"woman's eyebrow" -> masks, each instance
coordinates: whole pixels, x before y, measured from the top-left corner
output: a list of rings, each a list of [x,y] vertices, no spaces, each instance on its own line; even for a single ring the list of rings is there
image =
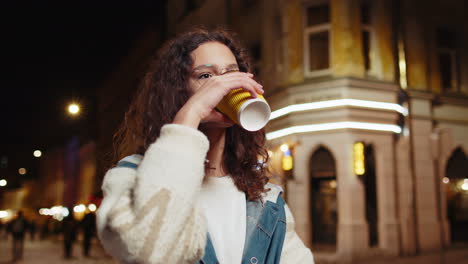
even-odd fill
[[[219,67],[217,65],[213,64],[203,64],[198,66],[193,69],[193,72],[199,71],[203,69],[218,69],[219,71]],[[234,69],[238,70],[238,68],[239,68],[237,64],[233,63],[228,65],[223,69],[227,70],[231,70]]]
[[[239,69],[239,66],[237,64],[233,63],[234,64],[230,64],[226,67],[225,68],[225,69],[230,70],[235,69]]]
[[[217,67],[215,65],[211,64],[203,64],[201,65],[200,65],[194,68],[193,71],[193,72],[200,71],[202,69],[207,69],[205,68],[214,69]]]

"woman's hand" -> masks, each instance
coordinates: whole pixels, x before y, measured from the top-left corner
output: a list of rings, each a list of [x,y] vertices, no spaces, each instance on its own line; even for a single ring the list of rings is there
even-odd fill
[[[191,85],[194,92],[193,94],[184,106],[177,113],[173,123],[198,128],[199,124],[205,122],[219,120],[223,116],[214,110],[224,96],[228,94],[232,90],[240,88],[240,87],[251,93],[254,98],[256,98],[258,94],[263,94],[264,92],[262,86],[253,79],[253,73],[235,72],[209,78],[200,85],[195,81],[191,81]]]

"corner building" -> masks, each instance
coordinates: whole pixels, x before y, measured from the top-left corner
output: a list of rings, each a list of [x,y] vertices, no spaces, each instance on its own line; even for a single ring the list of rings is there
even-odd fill
[[[466,240],[461,234],[467,234],[461,223],[467,223],[468,165],[466,154],[468,149],[468,54],[461,48],[468,46],[467,19],[462,16],[463,1],[394,1],[386,0],[366,1],[362,0],[300,1],[270,1],[264,15],[263,45],[265,52],[261,65],[266,65],[262,77],[275,76],[267,86],[269,102],[274,110],[267,134],[272,156],[272,171],[276,179],[284,185],[288,202],[296,218],[296,227],[302,238],[314,251],[318,259],[325,259],[341,263],[361,259],[388,256],[410,255],[437,250],[454,242]],[[281,167],[285,155],[293,155],[293,170],[287,172]],[[280,145],[286,145],[290,153],[280,150]]]
[[[462,12],[467,9],[465,1],[379,0],[204,0],[175,0],[166,2],[166,34],[172,36],[196,25],[213,28],[221,24],[238,33],[252,56],[254,73],[266,89],[266,97],[273,111],[272,119],[266,129],[270,154],[271,181],[284,186],[286,199],[295,216],[297,232],[314,253],[317,261],[344,263],[363,259],[418,254],[439,249],[468,238],[468,151],[468,52],[462,48],[468,46],[468,20]]]

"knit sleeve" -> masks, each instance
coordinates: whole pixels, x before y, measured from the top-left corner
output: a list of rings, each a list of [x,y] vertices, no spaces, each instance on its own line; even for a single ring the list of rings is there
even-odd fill
[[[98,228],[99,236],[106,250],[121,262],[126,263],[194,263],[203,257],[206,240],[206,225],[204,217],[198,202],[198,198],[204,173],[204,161],[208,148],[208,140],[201,132],[195,129],[179,125],[171,124],[163,126],[159,139],[149,147],[137,169],[126,167],[118,167],[108,171],[103,182],[104,199],[98,212]]]
[[[313,256],[311,251],[304,244],[295,231],[294,219],[289,207],[285,204],[286,218],[286,234],[281,256],[280,264],[313,264],[314,262]]]

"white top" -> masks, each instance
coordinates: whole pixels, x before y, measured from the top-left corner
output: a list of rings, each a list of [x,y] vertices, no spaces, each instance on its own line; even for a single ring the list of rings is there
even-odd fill
[[[104,177],[102,187],[104,198],[97,212],[98,235],[106,251],[122,263],[139,263],[143,264],[164,263],[190,264],[197,263],[203,256],[206,243],[208,227],[214,241],[214,248],[222,264],[231,263],[239,264],[244,245],[245,235],[245,195],[236,190],[230,178],[210,179],[207,186],[203,181],[205,174],[204,161],[209,148],[209,142],[206,136],[198,130],[181,125],[167,124],[161,130],[160,136],[147,150],[144,156],[138,159],[126,158],[122,160],[137,164],[138,169],[122,166],[118,166],[109,170]],[[286,234],[281,254],[280,264],[313,264],[313,256],[294,230],[294,217],[286,204]],[[262,196],[264,201],[276,201],[280,191],[271,184],[264,186],[270,190]],[[208,210],[203,210],[201,196],[202,187],[205,206]]]
[[[238,190],[230,176],[223,177],[207,177],[203,184],[200,197],[203,211],[207,221],[207,228],[210,235],[217,258],[220,263],[227,264],[241,264],[244,247],[246,230],[246,197],[244,192]]]

